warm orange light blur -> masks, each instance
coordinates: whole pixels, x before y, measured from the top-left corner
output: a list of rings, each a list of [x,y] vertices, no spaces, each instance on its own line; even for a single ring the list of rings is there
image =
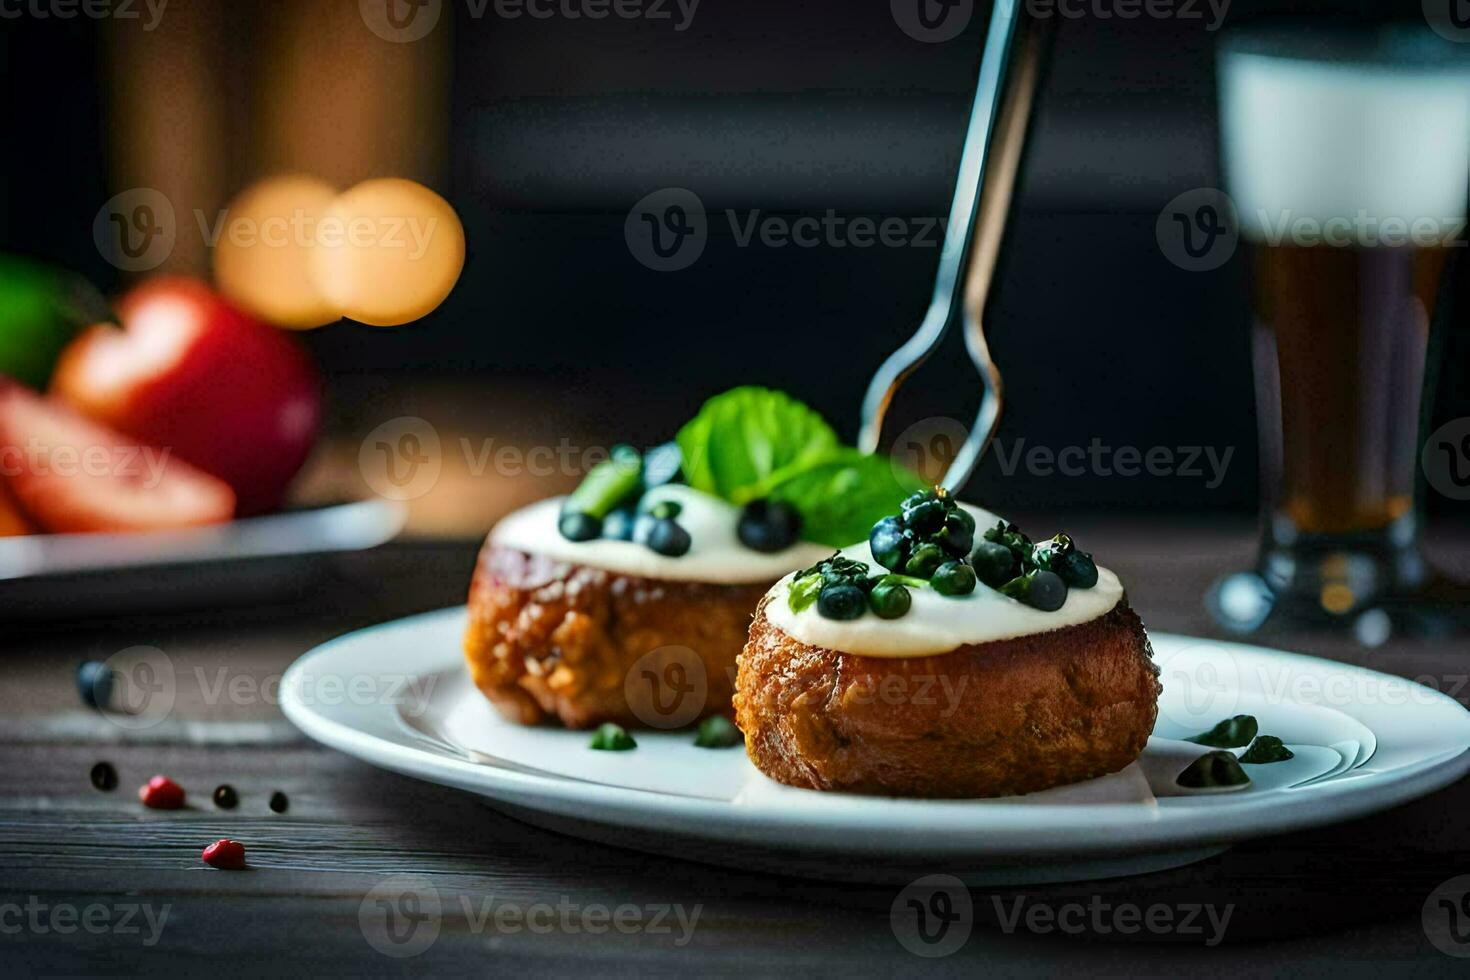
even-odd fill
[[[440,196],[414,181],[393,178],[364,181],[338,197],[324,212],[316,243],[310,254],[310,277],[319,292],[343,315],[367,324],[385,326],[405,323],[426,316],[448,296],[462,271],[465,254],[464,230],[453,208]]]
[[[310,176],[295,175],[267,178],[247,188],[229,204],[214,251],[214,271],[218,287],[232,301],[266,321],[294,329],[309,329],[338,320],[337,308],[322,297],[310,278],[308,254],[316,245],[320,219],[336,196],[335,187]]]

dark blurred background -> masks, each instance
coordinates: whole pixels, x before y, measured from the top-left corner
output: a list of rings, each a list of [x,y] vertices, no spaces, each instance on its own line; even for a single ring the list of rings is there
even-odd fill
[[[923,315],[938,254],[936,235],[927,247],[739,247],[724,213],[927,219],[947,213],[987,16],[978,9],[964,35],[944,43],[920,43],[898,29],[887,2],[703,0],[686,30],[676,3],[668,20],[508,19],[445,0],[441,23],[425,41],[392,45],[365,29],[355,3],[197,2],[173,7],[152,33],[136,21],[0,19],[0,74],[5,86],[0,247],[73,266],[109,289],[124,283],[93,245],[91,221],[111,193],[144,183],[165,187],[182,214],[176,264],[203,273],[208,261],[187,245],[186,210],[213,212],[250,179],[279,170],[309,169],[342,185],[381,172],[418,178],[446,194],[465,220],[470,256],[456,293],[428,319],[396,330],[337,324],[306,335],[329,379],[335,427],[358,433],[399,412],[406,392],[453,391],[466,429],[479,411],[523,414],[503,430],[540,435],[549,418],[587,438],[650,443],[667,436],[708,395],[741,382],[781,386],[818,407],[852,437],[866,379]],[[968,494],[996,507],[1253,508],[1256,500],[1256,446],[1244,253],[1213,272],[1184,272],[1161,255],[1153,229],[1161,208],[1181,191],[1219,184],[1214,70],[1215,12],[1201,0],[1176,19],[1062,18],[988,334],[1010,395],[1000,434],[1004,444],[1208,447],[1235,453],[1219,487],[1202,478],[1005,476],[992,453]],[[624,217],[643,195],[671,185],[695,190],[710,213],[710,244],[691,268],[663,274],[639,265],[624,242]],[[927,416],[970,417],[979,395],[957,336],[902,394],[890,431]],[[1223,27],[1288,13],[1323,22],[1392,16],[1421,19],[1420,2],[1299,4],[1233,0]],[[1470,414],[1464,330],[1455,330],[1435,411],[1439,420]]]

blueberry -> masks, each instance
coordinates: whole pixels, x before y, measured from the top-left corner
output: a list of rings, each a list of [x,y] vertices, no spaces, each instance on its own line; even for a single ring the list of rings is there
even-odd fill
[[[1032,573],[1031,604],[1037,609],[1048,612],[1060,609],[1065,603],[1068,591],[1065,582],[1053,572],[1042,570]]]
[[[956,505],[953,511],[951,511],[949,516],[958,519],[973,536],[976,529],[976,522],[974,517],[967,511],[963,508]]]
[[[854,585],[832,585],[823,588],[819,595],[817,606],[819,614],[826,618],[836,620],[853,620],[862,616],[867,606],[867,598],[862,589]]]
[[[234,809],[238,804],[239,800],[237,792],[229,784],[222,784],[215,789],[213,795],[213,801],[218,808],[225,809]]]
[[[679,475],[681,467],[681,453],[676,443],[667,443],[649,450],[644,454],[643,461],[642,480],[644,487],[650,489],[673,482]]]
[[[592,540],[602,536],[602,521],[595,517],[584,512],[572,511],[565,511],[560,515],[558,526],[560,532],[564,538],[576,542],[582,542]]]
[[[854,585],[862,588],[867,580],[868,567],[866,563],[859,562],[838,555],[821,563],[819,569],[822,575],[824,586],[842,585]]]
[[[969,560],[979,580],[992,588],[998,588],[1017,576],[1020,570],[1019,565],[1012,551],[1000,543],[989,541],[982,541],[976,544],[970,555]]]
[[[963,512],[957,510],[946,515],[943,526],[934,538],[952,557],[963,558],[970,552],[973,546],[973,526],[967,526],[961,518]]]
[[[1041,611],[1050,612],[1060,609],[1065,602],[1067,594],[1067,586],[1058,575],[1051,571],[1036,569],[1012,580],[1002,587],[1002,592]]]
[[[900,512],[903,513],[923,503],[937,499],[937,495],[931,490],[920,490],[912,493],[904,500],[900,506]]]
[[[904,585],[894,582],[880,582],[874,586],[868,596],[868,605],[876,615],[884,619],[898,619],[909,611],[912,601],[910,592]]]
[[[114,674],[107,664],[99,661],[85,661],[78,666],[76,674],[76,683],[81,700],[89,707],[103,710],[109,706],[113,690]]]
[[[931,583],[934,590],[941,595],[953,597],[968,595],[974,591],[977,581],[975,571],[969,565],[956,561],[948,561],[938,567],[933,576]]]
[[[1053,569],[1069,587],[1087,589],[1096,585],[1098,580],[1098,569],[1091,555],[1087,553],[1074,550],[1053,565]]]
[[[869,545],[874,558],[880,565],[892,571],[900,571],[907,559],[909,550],[898,517],[887,517],[875,524],[870,532]]]
[[[633,522],[631,540],[638,544],[648,545],[651,535],[659,520],[648,513],[641,513],[636,515]]]
[[[602,536],[609,539],[632,540],[636,515],[634,511],[625,508],[616,510],[608,514],[603,523]]]
[[[692,543],[689,533],[671,518],[656,519],[647,539],[647,547],[660,554],[671,557],[678,557],[688,553]]]
[[[800,515],[791,504],[781,501],[756,500],[746,505],[741,514],[737,527],[738,537],[745,546],[754,550],[768,553],[781,551],[795,543],[799,537],[802,522]]]
[[[286,812],[289,807],[289,800],[286,794],[280,791],[274,791],[269,799],[268,804],[270,810],[278,814]]]
[[[945,552],[938,544],[926,543],[919,546],[905,564],[904,573],[915,577],[927,579],[931,577],[937,568],[947,560]]]
[[[927,535],[939,530],[943,525],[946,514],[946,509],[943,502],[936,498],[930,498],[922,501],[911,507],[905,506],[902,515],[905,525],[920,534]]]

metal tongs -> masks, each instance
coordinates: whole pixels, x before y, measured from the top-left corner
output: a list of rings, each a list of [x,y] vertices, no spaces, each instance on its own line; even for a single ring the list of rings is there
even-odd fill
[[[976,419],[943,478],[943,486],[956,493],[969,480],[994,435],[1003,404],[1001,375],[990,355],[982,320],[994,277],[1049,34],[1050,20],[1027,17],[1020,0],[998,0],[991,14],[973,104],[930,306],[915,334],[885,360],[871,380],[863,402],[859,446],[866,452],[878,451],[886,411],[902,383],[935,352],[956,321],[963,320],[965,345],[982,379],[983,392]],[[968,267],[964,290],[958,289],[962,271]]]

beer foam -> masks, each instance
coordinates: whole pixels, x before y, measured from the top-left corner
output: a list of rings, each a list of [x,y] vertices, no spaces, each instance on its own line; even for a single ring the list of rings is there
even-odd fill
[[[1251,240],[1306,244],[1294,229],[1332,224],[1337,230],[1330,244],[1391,245],[1394,228],[1416,225],[1430,235],[1457,232],[1464,223],[1470,179],[1470,74],[1457,67],[1422,67],[1382,61],[1318,60],[1226,48],[1219,55],[1219,83],[1223,161],[1227,190],[1235,204],[1242,233]]]

